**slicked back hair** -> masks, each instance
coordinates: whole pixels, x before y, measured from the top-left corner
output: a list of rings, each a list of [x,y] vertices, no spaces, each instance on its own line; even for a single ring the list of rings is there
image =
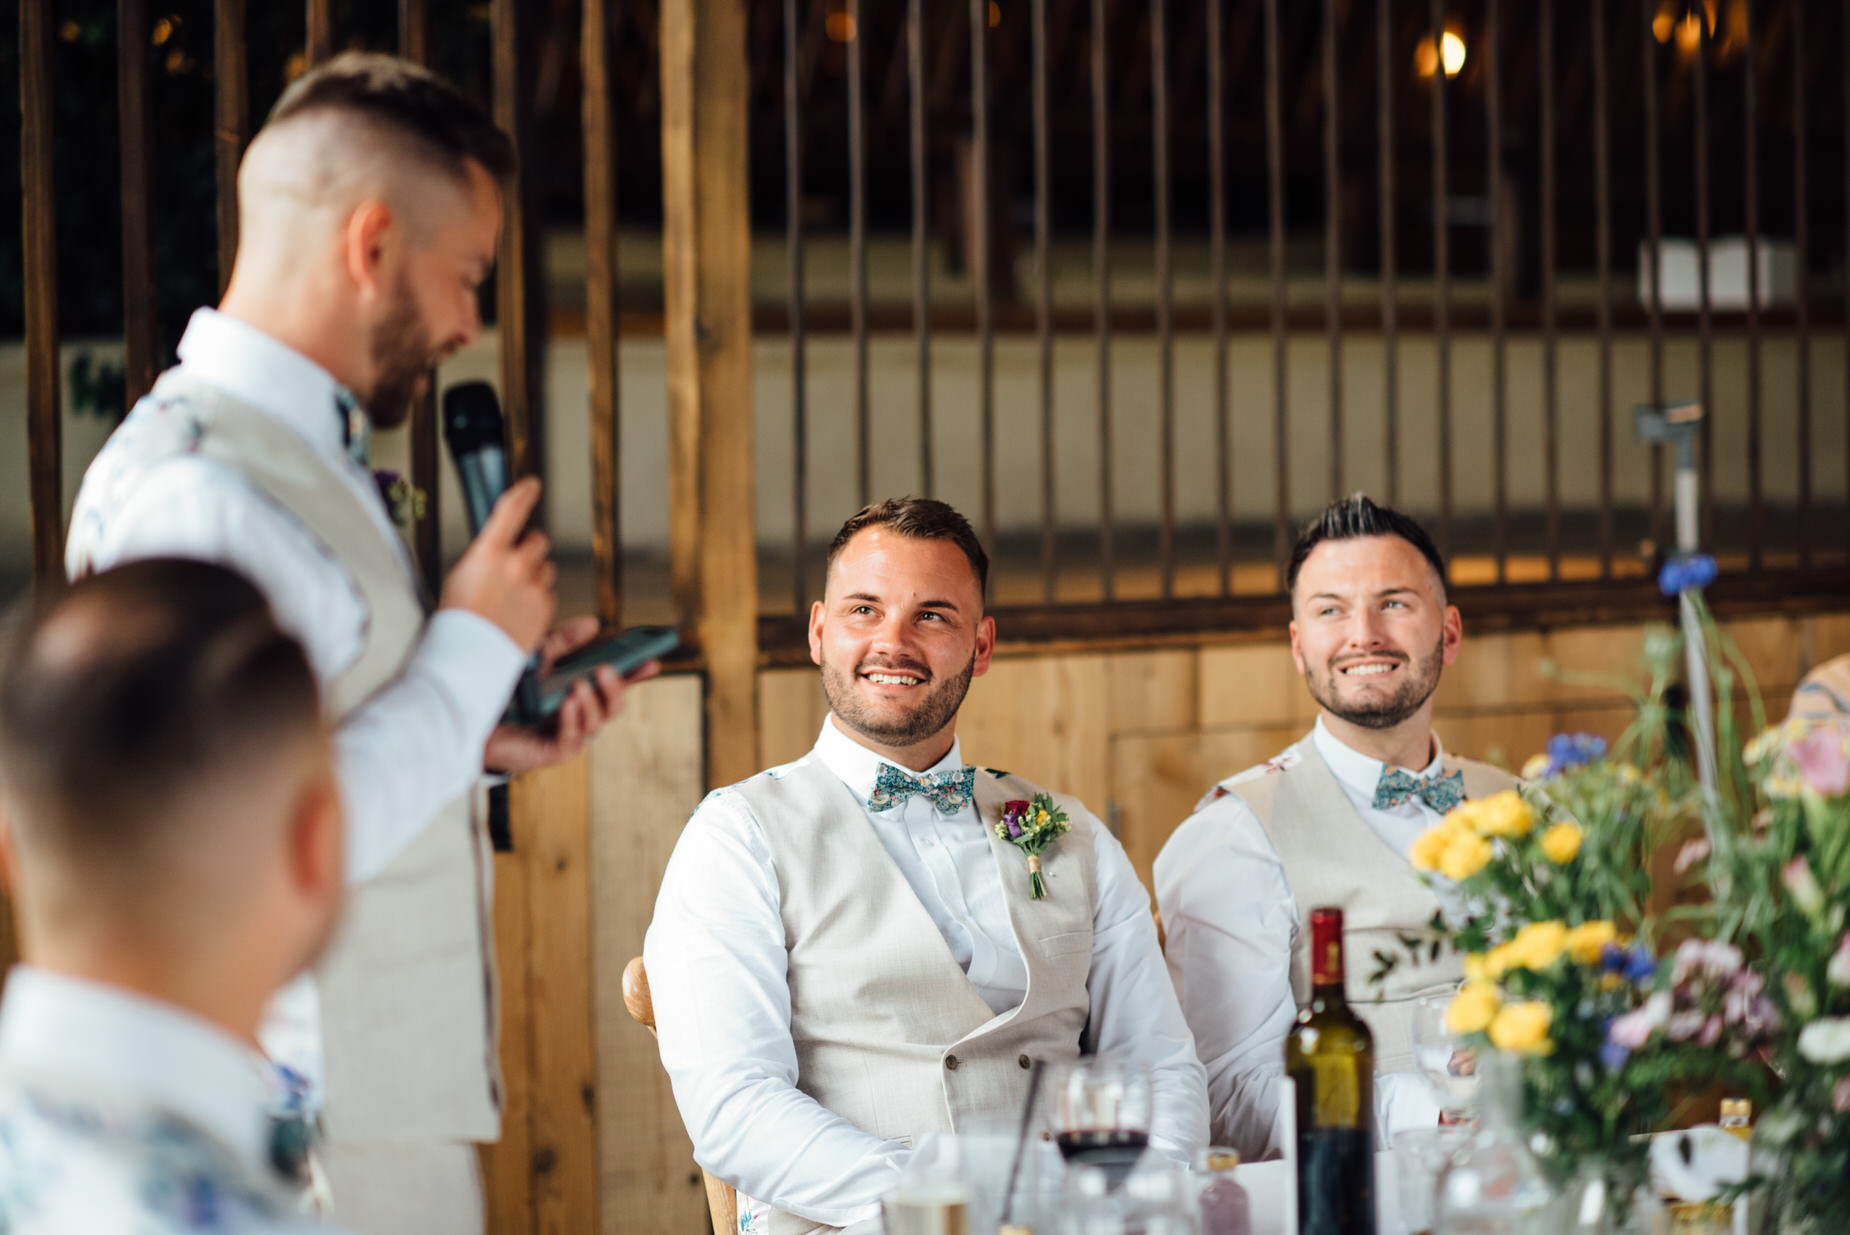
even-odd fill
[[[950,541],[964,553],[977,577],[980,596],[985,597],[989,564],[987,555],[967,519],[947,503],[935,499],[902,497],[885,500],[865,507],[847,520],[835,536],[828,551],[827,563],[830,568],[843,549],[856,534],[870,527],[886,527],[898,535],[916,539]]]
[[[510,139],[477,104],[434,73],[410,61],[379,53],[345,52],[303,74],[284,91],[267,118],[265,127],[322,110],[351,112],[389,130],[429,161],[462,183],[467,181],[467,162],[477,162],[499,185],[508,182],[516,170],[516,155]]]
[[[318,685],[300,644],[278,627],[262,594],[246,578],[222,566],[195,560],[149,558],[104,572],[28,601],[0,640],[0,789],[14,807],[13,827],[36,848],[68,858],[112,857],[122,862],[162,840],[152,832],[188,794],[321,729]]]
[[[1442,597],[1447,583],[1446,564],[1429,535],[1416,521],[1394,509],[1376,504],[1360,491],[1349,496],[1332,502],[1302,528],[1290,556],[1287,573],[1287,593],[1294,593],[1297,579],[1304,563],[1316,546],[1324,542],[1380,536],[1396,536],[1413,545],[1429,563],[1439,582]]]

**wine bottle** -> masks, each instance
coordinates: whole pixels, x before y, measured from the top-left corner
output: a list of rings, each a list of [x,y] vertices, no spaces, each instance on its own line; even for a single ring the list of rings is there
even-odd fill
[[[1374,1177],[1373,1088],[1374,1054],[1372,1033],[1347,1004],[1344,977],[1342,909],[1317,906],[1310,913],[1312,994],[1286,1039],[1286,1069],[1296,1088],[1298,1235],[1376,1235],[1376,1211]]]

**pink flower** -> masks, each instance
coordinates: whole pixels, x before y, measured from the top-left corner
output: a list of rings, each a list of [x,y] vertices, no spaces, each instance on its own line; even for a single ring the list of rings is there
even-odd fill
[[[1850,1075],[1839,1079],[1836,1083],[1833,1094],[1833,1109],[1837,1112],[1843,1112],[1850,1111]]]
[[[1670,1013],[1672,1000],[1667,992],[1658,992],[1651,995],[1642,1007],[1614,1019],[1608,1032],[1610,1042],[1631,1050],[1641,1048],[1655,1030],[1663,1026]]]
[[[1850,785],[1850,759],[1845,756],[1842,732],[1832,725],[1810,730],[1789,747],[1807,787],[1824,797],[1833,797],[1843,794]]]

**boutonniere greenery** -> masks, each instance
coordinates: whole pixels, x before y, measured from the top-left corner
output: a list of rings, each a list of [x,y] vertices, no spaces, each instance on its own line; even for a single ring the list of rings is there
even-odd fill
[[[1029,800],[1010,800],[1005,803],[1003,815],[994,827],[997,837],[1016,846],[1027,856],[1031,899],[1043,899],[1046,895],[1046,887],[1042,873],[1040,856],[1056,839],[1070,830],[1069,816],[1056,806],[1050,795],[1041,792]]]
[[[386,506],[394,523],[401,527],[408,527],[413,521],[425,518],[427,506],[427,494],[400,473],[391,469],[374,469],[373,476],[382,500]]]

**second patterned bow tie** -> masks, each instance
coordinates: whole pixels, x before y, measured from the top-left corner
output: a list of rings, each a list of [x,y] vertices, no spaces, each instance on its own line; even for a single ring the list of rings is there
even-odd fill
[[[1429,777],[1419,777],[1399,769],[1391,768],[1384,771],[1377,785],[1372,803],[1374,809],[1390,809],[1418,797],[1434,810],[1444,815],[1463,800],[1463,771],[1442,773]]]
[[[972,799],[976,769],[972,767],[914,777],[894,765],[883,763],[878,768],[875,786],[867,804],[872,811],[886,811],[903,802],[907,797],[916,794],[926,797],[939,812],[947,814],[955,813]]]

